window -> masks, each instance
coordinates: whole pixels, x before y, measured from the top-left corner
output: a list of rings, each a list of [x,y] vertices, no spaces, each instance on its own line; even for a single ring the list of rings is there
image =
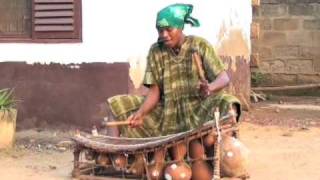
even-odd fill
[[[0,0],[0,42],[32,42],[51,43],[60,42],[81,42],[82,37],[81,24],[81,0]]]

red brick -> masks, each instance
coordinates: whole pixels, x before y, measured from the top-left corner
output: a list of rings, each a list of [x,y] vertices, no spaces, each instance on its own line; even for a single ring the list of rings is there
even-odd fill
[[[273,57],[299,57],[299,46],[292,46],[286,45],[284,46],[277,46],[273,48]]]
[[[288,60],[286,63],[286,67],[285,71],[288,73],[295,73],[312,74],[314,73],[313,62],[311,59],[309,60]]]
[[[285,45],[287,41],[286,40],[286,34],[283,32],[264,32],[260,43],[267,45]]]
[[[283,4],[265,4],[260,7],[261,11],[261,14],[259,15],[263,16],[274,17],[279,17],[287,15],[287,6]]]
[[[281,18],[283,19],[275,19],[273,22],[273,29],[276,30],[285,30],[283,31],[288,30],[288,31],[297,30],[299,27],[299,20],[297,19],[285,18]]]

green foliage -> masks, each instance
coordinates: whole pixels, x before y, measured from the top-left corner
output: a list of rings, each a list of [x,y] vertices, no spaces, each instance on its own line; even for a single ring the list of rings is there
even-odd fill
[[[14,89],[4,88],[6,89],[1,89],[0,92],[0,110],[7,110],[11,108],[15,108],[16,104],[17,101],[15,99],[13,95],[13,93]]]
[[[251,82],[252,86],[253,86],[255,87],[260,85],[264,83],[266,79],[266,77],[263,73],[259,72],[252,72],[251,75]]]

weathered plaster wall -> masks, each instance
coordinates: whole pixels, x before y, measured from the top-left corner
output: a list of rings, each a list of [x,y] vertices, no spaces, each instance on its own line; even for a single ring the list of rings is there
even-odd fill
[[[128,63],[115,63],[111,64],[103,63],[95,63],[72,65],[50,64],[49,65],[37,64],[30,65],[23,62],[6,62],[0,64],[0,88],[15,87],[15,94],[18,100],[19,98],[18,109],[17,129],[24,129],[38,127],[42,128],[49,127],[56,127],[69,129],[72,126],[78,126],[84,128],[90,128],[94,125],[99,125],[102,119],[106,114],[106,101],[107,97],[118,94],[128,93],[128,83],[129,79],[128,70],[129,66]]]
[[[320,0],[261,0],[261,3],[259,7],[253,9],[253,22],[260,23],[260,38],[252,41],[252,54],[259,54],[259,69],[257,70],[265,74],[265,80],[264,85],[288,85],[320,82]]]

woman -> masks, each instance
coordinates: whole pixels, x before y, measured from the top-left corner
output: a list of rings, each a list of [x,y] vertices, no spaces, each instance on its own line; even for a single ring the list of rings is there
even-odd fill
[[[184,25],[189,24],[196,27],[200,25],[197,19],[190,16],[193,8],[193,5],[183,4],[173,4],[159,11],[157,15],[156,26],[159,35],[158,41],[151,46],[147,59],[147,66],[143,83],[149,90],[146,98],[137,96],[123,95],[112,97],[107,100],[116,120],[129,120],[131,129],[126,127],[121,129],[121,136],[132,137],[147,137],[172,134],[196,128],[200,126],[205,122],[213,119],[212,110],[215,107],[219,107],[222,114],[227,112],[227,109],[231,103],[237,106],[239,116],[240,108],[240,102],[233,96],[225,94],[222,89],[227,86],[230,80],[219,57],[215,53],[213,48],[205,39],[194,36],[187,36],[183,33]],[[196,66],[193,57],[196,52],[201,57],[204,71],[207,81],[200,80]],[[114,131],[109,131],[109,135],[118,136],[119,132],[114,129]]]

